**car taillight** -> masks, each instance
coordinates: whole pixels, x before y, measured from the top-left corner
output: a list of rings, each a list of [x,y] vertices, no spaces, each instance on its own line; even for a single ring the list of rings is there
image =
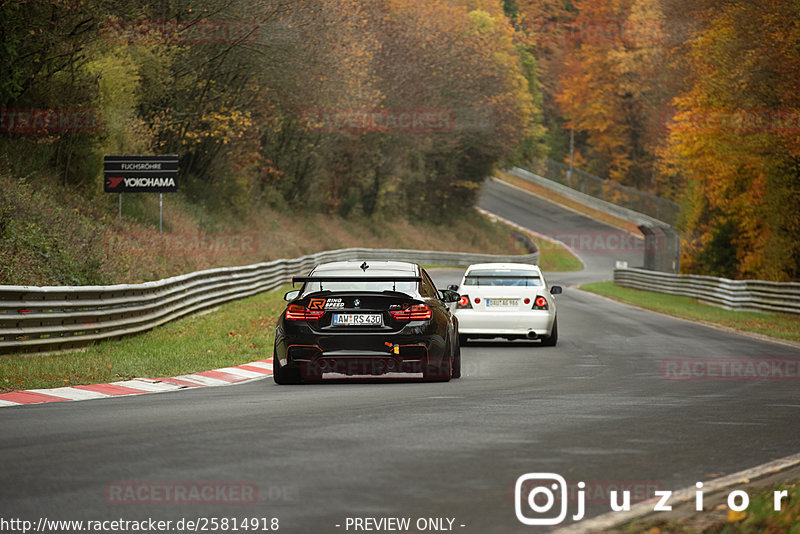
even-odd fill
[[[523,299],[525,300],[523,301],[525,305],[531,304],[529,303],[531,302],[530,298],[527,297]]]
[[[458,302],[457,309],[470,309],[472,308],[469,297],[468,295],[462,295],[459,300]]]
[[[479,304],[481,301],[482,300],[478,297],[477,296],[474,300],[475,305],[476,304]]]
[[[310,310],[302,305],[290,304],[286,310],[285,317],[288,320],[319,320],[323,315],[325,310]]]
[[[535,300],[534,299],[533,309],[543,310],[547,310],[548,309],[548,305],[547,301],[544,297],[540,296],[537,296]]]
[[[431,309],[426,304],[416,304],[404,310],[393,310],[389,312],[395,320],[405,321],[424,320],[430,319],[432,315]]]

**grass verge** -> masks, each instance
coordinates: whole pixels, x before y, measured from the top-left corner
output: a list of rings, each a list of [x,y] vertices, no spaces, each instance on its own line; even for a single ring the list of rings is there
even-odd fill
[[[579,212],[599,221],[620,229],[639,235],[641,234],[636,224],[614,216],[602,211],[591,208],[557,193],[547,188],[532,183],[514,176],[506,172],[498,171],[494,175],[499,179],[528,191],[539,197],[546,199]]]
[[[534,236],[531,236],[538,248],[540,253],[539,267],[545,272],[558,272],[579,271],[583,269],[583,264],[561,244]]]
[[[241,364],[272,356],[275,322],[284,305],[283,295],[289,286],[279,290],[263,293],[243,300],[225,304],[212,313],[188,317],[162,326],[140,335],[98,343],[80,351],[46,355],[0,356],[0,391],[38,388],[46,388],[110,382],[138,377],[161,378]]]
[[[579,287],[581,289],[627,303],[658,312],[694,321],[715,324],[735,329],[793,341],[800,341],[800,317],[794,315],[730,310],[702,303],[691,297],[673,295],[618,286],[609,281],[585,284]]]
[[[63,187],[54,179],[15,179],[0,168],[0,285],[104,285],[150,281],[209,268],[244,265],[283,258],[293,258],[321,251],[352,247],[450,251],[495,254],[520,254],[525,252],[515,240],[510,227],[493,221],[469,208],[458,214],[449,214],[439,223],[378,215],[371,217],[353,215],[347,219],[326,213],[289,213],[259,203],[246,213],[237,212],[231,207],[207,208],[192,201],[183,193],[174,193],[164,200],[164,235],[158,233],[158,195],[129,195],[124,199],[122,220],[117,218],[117,197],[99,192],[89,198]]]
[[[557,241],[546,239],[532,233],[523,227],[504,219],[499,219],[497,215],[478,209],[477,211],[495,223],[506,227],[511,231],[515,228],[529,236],[538,249],[540,254],[539,261],[539,266],[543,271],[560,272],[578,271],[583,269],[583,263],[561,243]]]

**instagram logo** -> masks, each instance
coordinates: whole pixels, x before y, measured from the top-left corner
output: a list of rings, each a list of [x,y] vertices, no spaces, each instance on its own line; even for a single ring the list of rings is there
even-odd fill
[[[567,483],[563,477],[554,473],[528,473],[519,477],[516,482],[514,491],[515,511],[518,520],[522,523],[528,525],[553,525],[560,524],[565,519],[567,512]],[[558,515],[550,513],[553,509],[558,500],[560,509]],[[537,514],[525,515],[531,511]],[[523,510],[523,505],[527,505],[527,510]]]

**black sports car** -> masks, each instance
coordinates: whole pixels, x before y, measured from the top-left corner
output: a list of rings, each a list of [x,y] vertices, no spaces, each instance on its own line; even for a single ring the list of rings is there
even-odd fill
[[[320,379],[327,373],[331,376],[382,375],[389,373],[422,373],[424,380],[445,381],[460,377],[461,363],[457,320],[446,304],[458,301],[459,294],[450,290],[437,290],[430,277],[421,266],[412,263],[384,261],[365,262],[349,261],[327,263],[316,266],[307,277],[294,277],[293,283],[303,282],[302,288],[286,293],[285,298],[289,303],[277,322],[273,361],[274,379],[277,384],[291,384]]]

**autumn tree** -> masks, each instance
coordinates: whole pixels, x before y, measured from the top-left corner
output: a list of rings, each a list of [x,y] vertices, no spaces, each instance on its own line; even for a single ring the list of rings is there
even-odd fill
[[[442,128],[374,128],[314,129],[296,134],[312,139],[311,164],[316,170],[308,188],[294,190],[296,201],[314,201],[345,214],[355,211],[370,215],[397,214],[437,219],[472,205],[479,185],[495,164],[513,153],[520,140],[533,133],[531,98],[512,37],[513,31],[499,6],[493,3],[436,1],[422,4],[408,0],[388,0],[365,5],[359,12],[367,24],[353,29],[359,43],[376,42],[357,57],[370,58],[359,78],[370,83],[361,89],[357,99],[306,100],[309,111],[321,111],[390,114],[406,111],[446,118]],[[290,175],[308,167],[285,169],[287,181],[298,182]]]
[[[373,0],[166,0],[158,2],[103,0],[80,2],[31,0],[0,5],[4,76],[0,83],[0,111],[16,108],[95,108],[106,120],[94,132],[53,132],[48,136],[0,135],[8,154],[25,154],[16,147],[29,146],[38,157],[17,158],[18,172],[59,170],[70,188],[97,193],[101,185],[100,160],[105,153],[179,153],[182,192],[204,209],[222,206],[244,212],[263,201],[282,207],[378,217],[393,215],[441,220],[473,205],[480,184],[496,165],[535,153],[541,146],[535,99],[538,83],[535,59],[521,44],[500,4],[493,0]],[[318,118],[331,113],[377,114],[415,113],[414,128],[317,127]],[[417,127],[431,114],[442,127]]]
[[[574,37],[571,31],[576,13],[574,7],[568,2],[561,0],[514,0],[504,2],[504,6],[516,29],[516,38],[535,61],[538,94],[535,98],[540,102],[541,118],[539,122],[544,130],[542,139],[546,146],[548,155],[557,159],[566,156],[569,148],[569,134],[565,119],[555,99],[558,89],[558,81],[561,76],[566,59],[573,47]]]
[[[564,62],[555,99],[568,122],[567,126],[585,134],[585,142],[582,147],[583,155],[589,162],[589,170],[618,182],[646,189],[653,189],[654,153],[658,140],[657,133],[663,121],[666,97],[662,89],[665,85],[666,25],[658,0],[618,0],[611,2],[600,2],[596,0],[583,0],[574,3],[579,12],[570,24],[573,48]]]
[[[97,75],[84,68],[90,59],[90,51],[99,38],[98,29],[100,22],[97,3],[92,1],[82,2],[33,0],[26,2],[2,2],[0,8],[0,112],[7,110],[30,111],[60,110],[64,113],[54,116],[60,121],[70,109],[72,113],[83,111],[95,114],[95,100],[98,95]],[[65,186],[86,184],[99,167],[99,159],[92,149],[98,134],[96,125],[103,119],[99,118],[89,126],[70,123],[63,126],[49,127],[36,125],[32,128],[17,128],[14,122],[20,118],[6,112],[0,139],[0,147],[7,163],[16,168],[25,167],[32,159],[52,168]]]
[[[685,264],[686,270],[731,277],[748,277],[779,280],[800,278],[800,141],[798,122],[800,103],[796,87],[800,74],[800,12],[795,2],[781,0],[765,3],[734,1],[697,13],[704,17],[704,28],[690,44],[691,87],[673,102],[678,111],[672,122],[665,163],[682,172],[688,181],[683,223]]]

